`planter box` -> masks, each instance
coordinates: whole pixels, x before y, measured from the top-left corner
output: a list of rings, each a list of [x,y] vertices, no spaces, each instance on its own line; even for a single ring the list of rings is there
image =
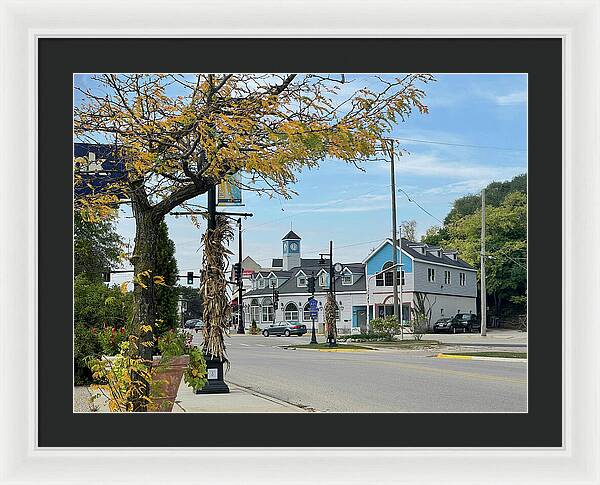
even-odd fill
[[[162,358],[158,356],[154,357],[152,365],[154,372],[151,394],[152,403],[148,407],[148,412],[171,412],[173,408],[182,377],[185,369],[189,363],[189,355],[184,355],[171,358],[165,363],[161,363]]]

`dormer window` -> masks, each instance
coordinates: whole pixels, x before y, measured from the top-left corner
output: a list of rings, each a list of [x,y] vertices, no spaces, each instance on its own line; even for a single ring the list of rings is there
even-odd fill
[[[269,281],[271,282],[269,283],[271,288],[277,288],[278,286],[278,282],[277,277],[271,277]]]
[[[323,272],[319,275],[319,284],[321,287],[328,288],[329,286],[329,276],[327,273]]]
[[[266,283],[264,278],[263,277],[259,277],[258,282],[258,288],[260,289],[264,289],[265,287],[265,283]]]
[[[349,286],[353,284],[353,276],[352,272],[348,269],[346,268],[343,273],[342,276],[342,285]]]
[[[300,287],[307,287],[307,278],[304,274],[300,274],[297,278],[297,286]]]

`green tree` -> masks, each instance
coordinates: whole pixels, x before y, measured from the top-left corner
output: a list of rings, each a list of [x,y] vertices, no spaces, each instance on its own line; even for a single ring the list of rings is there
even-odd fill
[[[158,285],[156,288],[156,320],[157,324],[156,335],[163,335],[166,331],[176,328],[179,322],[178,310],[179,290],[177,286],[177,277],[178,273],[177,262],[175,258],[175,245],[169,237],[167,223],[162,221],[160,225],[157,239],[156,256],[156,275],[164,277],[164,285]]]
[[[527,195],[527,174],[520,174],[509,181],[501,182],[492,182],[485,188],[486,196],[486,206],[498,207],[510,193],[517,192]],[[474,214],[478,210],[480,210],[481,203],[481,199],[479,195],[468,195],[458,199],[454,202],[453,207],[444,220],[445,225],[457,220],[465,216]]]
[[[486,206],[486,280],[488,296],[492,298],[496,313],[501,314],[503,309],[522,312],[526,299],[527,277],[526,273],[527,261],[527,195],[521,191],[509,192],[498,206]],[[446,232],[438,243],[443,247],[457,249],[461,258],[479,269],[480,262],[481,208],[470,214],[454,220],[444,228]],[[432,238],[425,238],[425,242],[430,242]]]
[[[193,319],[202,319],[203,311],[201,295],[198,289],[188,286],[178,286],[179,296],[182,299],[187,301],[187,309],[183,316],[184,320]]]
[[[402,237],[411,241],[416,241],[416,222],[413,218],[413,220],[406,220],[401,222],[401,237]]]
[[[115,285],[109,287],[103,283],[89,278],[87,274],[79,274],[74,281],[74,323],[99,328],[107,326],[114,327],[124,327],[131,317],[132,294]]]
[[[116,233],[113,222],[109,220],[104,220],[93,223],[85,220],[77,210],[74,214],[74,276],[85,274],[88,280],[101,281],[103,272],[118,264],[122,256],[123,250],[123,242],[120,236]]]

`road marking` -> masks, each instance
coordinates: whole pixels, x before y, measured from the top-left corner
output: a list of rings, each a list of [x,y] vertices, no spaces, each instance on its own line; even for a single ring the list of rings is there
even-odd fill
[[[261,347],[265,347],[265,345],[263,344],[254,344],[257,346]]]
[[[250,347],[250,345],[249,344],[241,343],[240,344],[241,346]]]
[[[437,354],[434,358],[449,359],[476,360],[481,360],[501,362],[527,362],[526,358],[497,357],[477,356],[456,355],[444,354]]]
[[[465,377],[482,380],[486,380],[506,382],[516,384],[527,384],[527,380],[519,379],[515,379],[507,377],[490,375],[447,369],[434,368],[425,366],[415,365],[398,362],[393,362],[376,359],[369,359],[358,361],[351,359],[346,359],[340,358],[336,360],[345,360],[363,365],[364,363],[392,365],[406,369],[414,370],[437,374],[443,374],[458,378],[461,377]]]
[[[473,360],[472,356],[458,355],[450,355],[442,354],[438,354],[434,357],[437,358],[457,359],[468,360]]]

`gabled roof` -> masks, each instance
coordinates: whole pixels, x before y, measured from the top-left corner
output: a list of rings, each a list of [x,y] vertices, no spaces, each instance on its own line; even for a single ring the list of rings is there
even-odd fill
[[[430,250],[442,250],[441,248],[430,246],[420,243],[416,243],[403,238],[401,239],[401,251],[414,260],[424,261],[452,266],[459,268],[469,269],[473,270],[473,267],[459,258],[455,260],[443,254],[443,251],[440,257],[435,256],[427,252]],[[392,244],[392,240],[388,238],[383,241],[367,256],[363,262],[365,264],[387,244]],[[423,254],[410,246],[412,245],[418,245],[427,248],[426,254]]]
[[[352,285],[342,285],[342,275],[338,274],[335,278],[336,290],[337,293],[356,291],[366,291],[364,272],[364,265],[361,263],[348,263],[341,266],[350,268],[354,276]],[[296,267],[291,269],[287,272],[290,277],[277,288],[280,294],[306,293],[308,297],[307,287],[303,286],[299,287],[297,284],[297,277],[292,277],[301,271],[306,274],[306,269],[303,267]],[[251,290],[244,294],[244,298],[265,295],[269,295],[273,292],[271,288],[264,288]],[[328,271],[329,266],[328,263],[325,269],[322,265],[314,268],[316,277],[319,270]],[[317,286],[317,293],[326,293],[328,289]]]
[[[291,230],[281,239],[284,240],[290,239],[295,240],[301,240],[301,238]]]

